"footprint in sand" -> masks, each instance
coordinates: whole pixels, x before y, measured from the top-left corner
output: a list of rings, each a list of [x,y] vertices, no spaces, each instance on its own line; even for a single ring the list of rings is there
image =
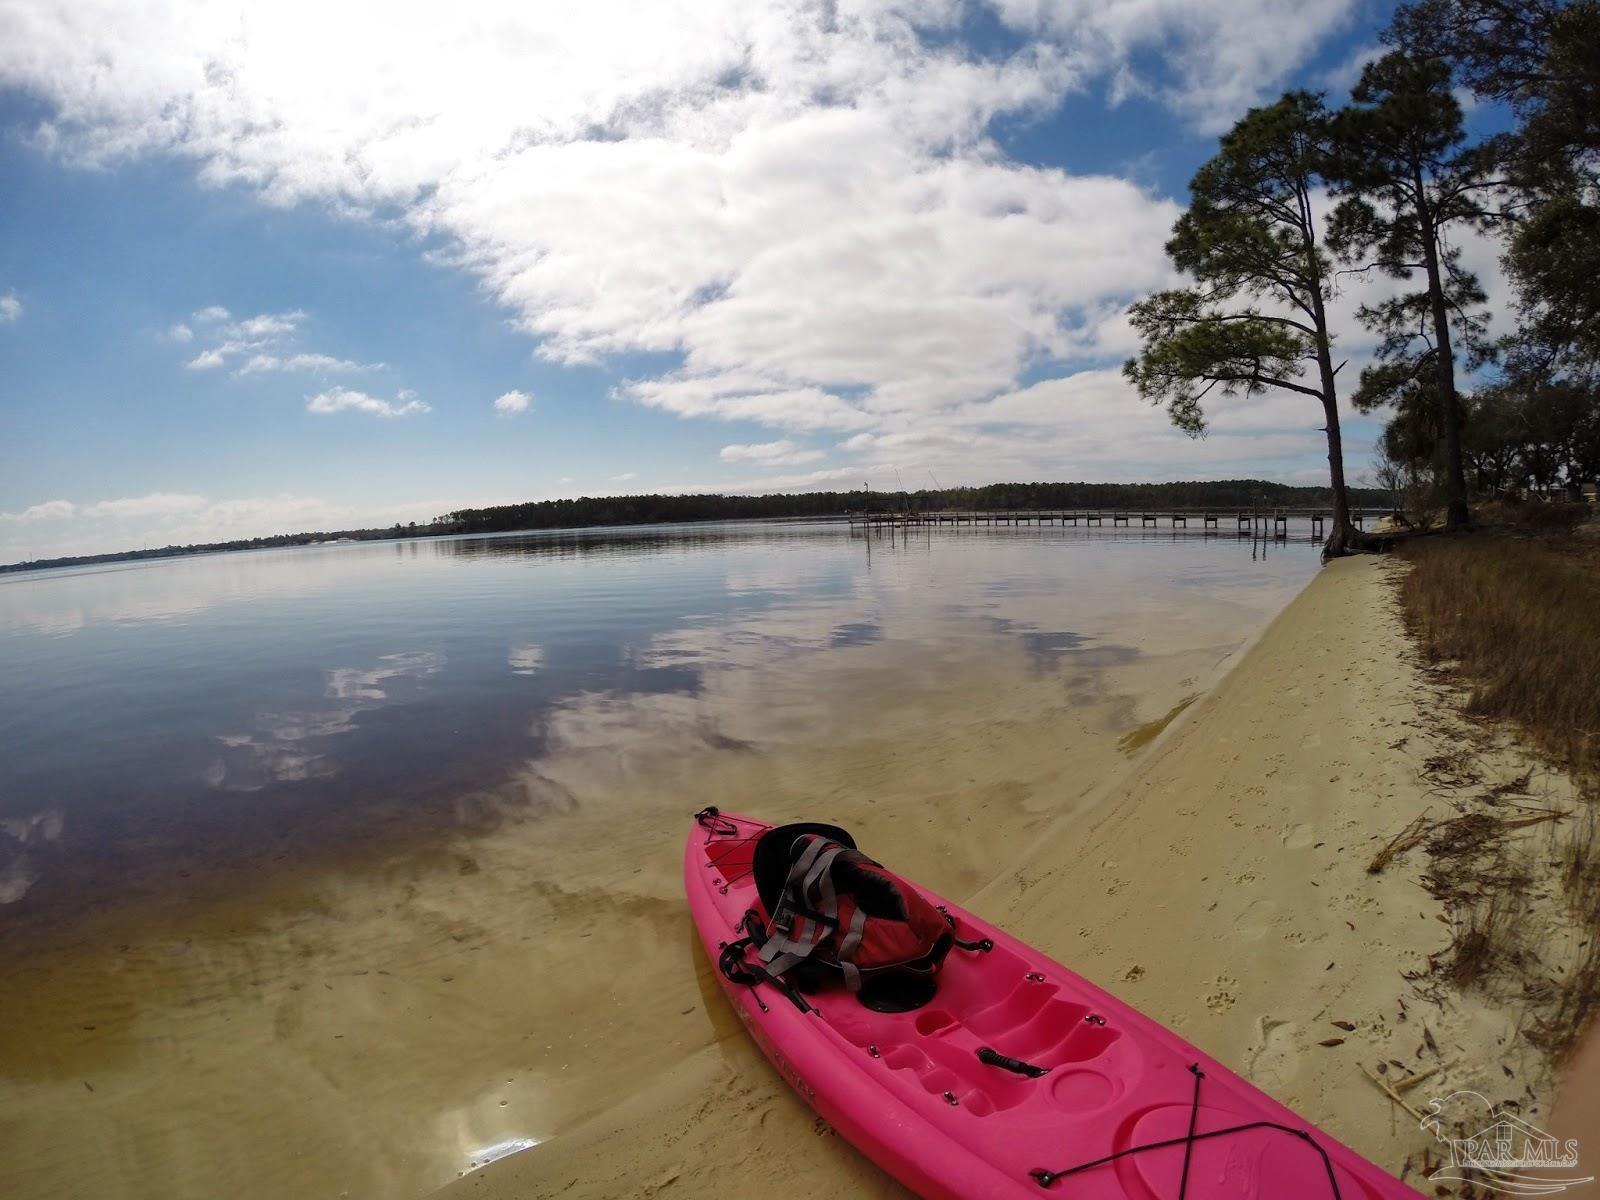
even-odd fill
[[[1247,940],[1261,940],[1277,919],[1278,905],[1271,899],[1261,897],[1253,900],[1244,908],[1228,933],[1228,937],[1235,937]]]
[[[1282,844],[1289,849],[1302,849],[1308,847],[1313,839],[1313,831],[1310,825],[1302,823],[1294,825],[1282,833]]]
[[[1124,972],[1123,979],[1128,982],[1137,982],[1143,978],[1146,970],[1140,965],[1136,964],[1131,966]]]
[[[1285,1085],[1297,1075],[1301,1057],[1295,1053],[1294,1038],[1296,1027],[1293,1022],[1262,1016],[1257,1020],[1257,1032],[1253,1044],[1247,1051],[1244,1074],[1250,1081],[1269,1089]]]
[[[1237,981],[1230,976],[1222,975],[1212,981],[1213,991],[1207,995],[1205,1001],[1208,1009],[1214,1014],[1221,1014],[1232,1008],[1236,1002],[1236,996],[1233,990],[1237,985]]]

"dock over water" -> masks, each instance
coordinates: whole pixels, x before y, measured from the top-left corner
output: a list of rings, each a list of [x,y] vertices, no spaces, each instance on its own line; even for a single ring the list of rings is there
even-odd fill
[[[866,511],[847,515],[852,528],[959,526],[1040,525],[1079,526],[1102,525],[1177,528],[1198,524],[1201,528],[1234,531],[1240,536],[1288,538],[1291,520],[1309,522],[1313,536],[1323,536],[1333,512],[1326,508],[1162,508],[1098,508],[895,511]],[[1352,508],[1351,519],[1358,527],[1392,514],[1386,508]]]

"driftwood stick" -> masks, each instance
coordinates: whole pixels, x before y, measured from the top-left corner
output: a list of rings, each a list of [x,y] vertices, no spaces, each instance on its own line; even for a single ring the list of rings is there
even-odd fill
[[[1363,1065],[1361,1069],[1371,1082],[1381,1090],[1395,1103],[1415,1118],[1419,1123],[1424,1119],[1423,1115],[1392,1089],[1378,1076]]]
[[[1414,1086],[1454,1065],[1454,1063],[1435,1066],[1418,1074],[1394,1081],[1393,1090],[1397,1093],[1410,1090]]]
[[[1499,823],[1505,828],[1517,828],[1555,821],[1563,819],[1569,815],[1567,812],[1556,810],[1545,810],[1539,815],[1534,815],[1509,819],[1502,819]]]

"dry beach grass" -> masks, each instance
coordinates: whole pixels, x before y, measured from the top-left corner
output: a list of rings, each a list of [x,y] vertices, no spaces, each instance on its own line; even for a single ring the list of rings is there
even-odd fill
[[[1487,796],[1489,803],[1458,822],[1474,821],[1440,846],[1440,833],[1432,832],[1434,860],[1456,864],[1434,874],[1439,896],[1461,913],[1463,922],[1445,966],[1459,986],[1521,987],[1531,1000],[1532,1036],[1559,1063],[1571,1053],[1600,1005],[1600,934],[1587,940],[1573,960],[1547,965],[1538,953],[1538,920],[1530,921],[1529,877],[1504,851],[1503,836],[1510,827],[1569,816],[1571,820],[1550,832],[1548,852],[1557,866],[1557,887],[1579,928],[1600,928],[1600,685],[1600,543],[1574,529],[1587,506],[1552,507],[1539,519],[1504,519],[1477,537],[1424,539],[1404,548],[1407,566],[1399,591],[1407,624],[1431,670],[1460,692],[1467,714],[1512,722],[1518,733],[1572,773],[1580,801],[1570,809],[1540,815],[1530,811],[1527,778]],[[1481,726],[1465,744],[1468,775],[1456,773],[1457,786],[1471,785],[1471,744],[1494,737],[1493,726]]]
[[[1449,663],[1469,690],[1468,712],[1516,721],[1535,743],[1583,776],[1600,776],[1600,603],[1600,547],[1588,554],[1585,543],[1566,538],[1491,536],[1422,539],[1405,547],[1404,558],[1411,566],[1400,592],[1409,626],[1431,663]]]

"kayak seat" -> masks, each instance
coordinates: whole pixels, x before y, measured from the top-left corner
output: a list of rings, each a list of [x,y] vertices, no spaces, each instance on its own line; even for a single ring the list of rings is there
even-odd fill
[[[765,961],[777,961],[785,979],[801,993],[811,995],[842,982],[862,1006],[881,1013],[910,1012],[928,1003],[937,991],[937,972],[954,943],[954,935],[932,905],[908,884],[857,852],[856,840],[844,829],[827,823],[801,822],[775,827],[758,837],[752,855],[751,874],[764,919],[775,923],[760,954]],[[828,889],[815,896],[795,897],[797,864],[807,852],[832,856],[818,859]],[[793,930],[805,930],[806,943],[791,941],[791,926],[780,923],[781,909],[796,916]],[[859,952],[862,958],[841,963],[835,957],[842,948],[848,959]],[[838,919],[820,908],[835,903],[840,904]],[[806,877],[806,890],[813,890],[815,874]],[[817,843],[834,844],[833,851],[822,850]],[[815,921],[829,922],[819,934]],[[849,932],[852,915],[856,932]]]
[[[811,822],[801,822],[773,827],[759,837],[756,842],[752,858],[752,875],[763,910],[770,914],[776,908],[792,863],[792,849],[795,839],[808,834],[819,835],[853,850],[857,847],[854,839],[846,830],[830,824]]]

